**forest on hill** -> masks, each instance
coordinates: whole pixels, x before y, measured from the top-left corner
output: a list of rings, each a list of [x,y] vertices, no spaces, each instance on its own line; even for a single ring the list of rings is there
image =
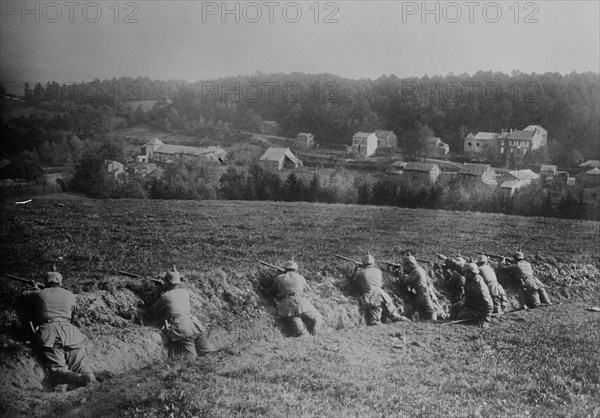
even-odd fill
[[[257,131],[261,121],[274,120],[281,126],[281,134],[293,137],[299,132],[312,132],[320,144],[337,147],[348,145],[356,131],[394,130],[404,150],[411,149],[424,129],[448,142],[453,152],[461,152],[463,137],[471,132],[484,131],[499,132],[503,129],[520,129],[533,124],[540,125],[549,131],[549,144],[543,161],[565,167],[575,166],[584,158],[600,159],[600,79],[597,73],[541,74],[481,72],[468,74],[413,78],[401,78],[391,75],[373,79],[352,80],[329,74],[267,74],[259,72],[251,75],[199,81],[194,83],[179,80],[161,81],[145,77],[98,80],[89,83],[63,84],[54,83],[25,85],[17,95],[3,87],[2,95],[22,96],[26,103],[36,104],[45,110],[25,116],[7,118],[3,112],[1,124],[3,143],[0,153],[3,159],[25,151],[38,153],[43,161],[53,143],[62,141],[65,149],[78,146],[66,144],[73,138],[100,140],[123,127],[141,122],[151,123],[168,131],[205,138],[223,139],[240,131]],[[141,102],[155,100],[151,108],[144,107]]]

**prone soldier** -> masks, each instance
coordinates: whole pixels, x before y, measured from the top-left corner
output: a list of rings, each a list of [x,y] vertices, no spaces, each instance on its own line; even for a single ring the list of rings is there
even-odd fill
[[[276,293],[276,297],[278,300],[278,315],[286,324],[292,335],[298,337],[310,334],[316,336],[319,334],[322,321],[322,316],[303,294],[309,289],[305,277],[298,273],[298,266],[296,262],[291,260],[284,265],[284,273],[278,275],[274,282],[272,290]]]
[[[73,293],[62,287],[63,276],[55,270],[47,273],[43,291],[37,287],[32,291],[25,292],[25,296],[35,300],[36,339],[39,347],[43,365],[48,373],[49,381],[52,385],[67,384],[74,386],[85,386],[96,381],[95,375],[86,363],[86,350],[83,344],[85,337],[72,322],[76,322],[76,297]]]
[[[512,279],[518,282],[522,285],[526,305],[530,308],[535,308],[543,304],[552,305],[543,283],[538,279],[533,276],[533,269],[530,263],[525,260],[522,251],[518,251],[513,254],[514,264],[507,264],[505,258],[503,257],[499,265],[499,269],[502,269],[510,275]]]
[[[166,288],[157,301],[147,310],[147,314],[152,317],[160,317],[165,320],[167,325],[163,329],[163,337],[168,348],[169,358],[178,358],[183,357],[191,359],[197,358],[198,354],[207,354],[216,351],[208,342],[205,336],[205,328],[191,312],[190,295],[188,290],[183,286],[180,274],[173,265],[173,269],[167,272],[164,277]]]
[[[375,261],[373,256],[369,254],[363,257],[361,266],[356,262],[352,276],[357,282],[362,292],[360,299],[360,303],[364,311],[367,325],[381,325],[384,312],[394,322],[410,320],[400,314],[389,294],[382,289],[383,282],[382,273],[379,269],[374,266]]]

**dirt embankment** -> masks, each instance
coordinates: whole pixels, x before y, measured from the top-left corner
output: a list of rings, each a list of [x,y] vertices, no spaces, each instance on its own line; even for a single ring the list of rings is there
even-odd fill
[[[160,295],[160,287],[151,281],[114,276],[78,289],[78,323],[86,336],[89,361],[101,379],[148,365],[166,356],[160,336],[160,322],[146,317],[143,310]],[[272,341],[282,337],[282,326],[276,319],[275,303],[268,291],[275,276],[272,271],[260,270],[245,274],[230,275],[219,268],[210,272],[182,271],[190,293],[193,312],[206,326],[210,334],[209,339],[218,349],[235,350],[237,346],[262,340]],[[41,390],[44,372],[35,359],[29,323],[32,318],[31,306],[21,294],[19,285],[2,280],[1,287],[3,307],[0,313],[0,370],[2,390]],[[325,322],[324,332],[329,332],[365,324],[357,302],[358,288],[348,281],[349,271],[333,269],[319,272],[302,272],[309,280],[311,288],[309,295],[315,306],[323,315]],[[531,261],[539,278],[548,286],[551,297],[558,303],[568,300],[591,301],[600,297],[599,270],[593,265],[571,264],[554,259],[536,259]],[[519,286],[500,274],[499,279],[506,289],[510,302],[510,308],[521,306],[523,301]],[[399,306],[407,305],[405,311],[410,312],[410,301],[407,294],[393,286],[393,277],[385,273],[385,282]],[[441,283],[435,282],[436,289],[440,295],[440,301],[444,307],[449,306]]]

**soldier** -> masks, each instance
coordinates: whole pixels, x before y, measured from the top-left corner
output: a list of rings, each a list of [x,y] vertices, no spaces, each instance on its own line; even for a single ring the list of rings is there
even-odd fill
[[[61,287],[63,279],[61,274],[54,270],[46,274],[45,287],[41,291],[36,285],[36,290],[24,293],[28,297],[35,298],[35,318],[38,326],[36,330],[37,342],[39,346],[43,365],[49,376],[49,382],[54,385],[65,384],[76,386],[85,386],[96,381],[94,374],[86,363],[86,351],[83,342],[86,338],[72,322],[76,322],[76,295]]]
[[[465,278],[462,273],[462,270],[467,261],[464,258],[459,256],[456,259],[437,254],[444,262],[443,267],[444,271],[445,287],[449,293],[450,304],[455,304],[461,300],[464,296]]]
[[[498,267],[506,272],[516,281],[520,282],[523,289],[526,305],[530,308],[535,308],[543,304],[552,305],[549,297],[542,282],[533,276],[533,270],[531,264],[524,260],[524,256],[521,251],[517,251],[514,255],[514,264],[510,265],[506,263],[506,259],[503,258]]]
[[[164,280],[166,288],[156,303],[147,309],[147,314],[152,317],[160,317],[165,319],[166,324],[163,328],[163,337],[167,345],[169,357],[174,358],[184,357],[191,359],[197,358],[198,354],[207,354],[216,351],[206,340],[204,327],[195,316],[191,314],[190,295],[181,282],[181,275],[173,265],[173,269],[165,274]]]
[[[369,254],[362,258],[362,268],[357,262],[353,274],[353,280],[357,281],[362,292],[360,299],[360,303],[364,311],[367,325],[380,325],[382,322],[382,316],[385,310],[387,315],[394,322],[396,322],[409,319],[400,315],[393,301],[387,292],[382,289],[383,282],[382,273],[378,268],[374,267],[374,257]]]
[[[507,297],[504,288],[499,283],[496,275],[492,267],[488,264],[489,258],[483,254],[480,255],[477,263],[480,274],[487,286],[493,302],[493,313],[501,314],[506,309],[507,303]]]
[[[298,266],[296,262],[291,260],[284,265],[285,273],[278,275],[273,284],[273,289],[279,302],[278,305],[278,315],[286,324],[292,335],[296,337],[305,336],[309,334],[316,336],[319,334],[322,321],[322,316],[303,294],[309,290],[308,284],[303,276],[297,272]]]
[[[465,289],[465,296],[464,300],[458,303],[458,315],[456,319],[461,320],[470,320],[477,321],[480,326],[486,327],[490,321],[493,308],[493,303],[488,288],[479,273],[479,269],[475,263],[469,263],[464,266],[463,271],[465,275],[466,282]]]
[[[437,320],[437,315],[434,306],[430,291],[427,273],[419,266],[414,256],[410,255],[404,258],[403,265],[403,274],[398,275],[398,279],[401,285],[409,287],[411,293],[415,294],[415,310],[419,313],[419,319],[430,320]]]

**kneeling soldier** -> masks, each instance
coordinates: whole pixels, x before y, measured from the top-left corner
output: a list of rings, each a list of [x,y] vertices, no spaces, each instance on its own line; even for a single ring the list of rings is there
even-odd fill
[[[383,280],[382,273],[378,268],[374,267],[374,257],[369,254],[362,258],[362,269],[359,270],[359,264],[356,265],[353,275],[353,280],[357,281],[363,293],[360,299],[361,306],[364,310],[367,325],[380,325],[384,308],[387,314],[394,323],[403,320],[408,321],[409,319],[400,315],[389,294],[382,289]]]
[[[167,272],[164,278],[166,289],[155,304],[150,307],[147,312],[149,316],[164,318],[167,324],[163,329],[163,335],[167,344],[169,357],[173,358],[184,357],[191,359],[195,359],[199,353],[204,354],[216,351],[207,341],[204,333],[205,329],[199,321],[191,312],[190,296],[188,291],[182,286],[180,274],[173,265],[173,270]]]
[[[504,288],[500,284],[492,267],[488,263],[488,257],[484,255],[480,255],[477,265],[478,265],[479,273],[488,287],[489,292],[493,302],[493,313],[501,314],[506,309],[507,303],[507,297]]]
[[[539,279],[533,276],[533,270],[531,264],[524,260],[524,256],[522,252],[518,251],[513,256],[515,264],[508,265],[504,258],[499,265],[499,268],[509,273],[513,280],[520,282],[523,289],[526,305],[530,308],[535,308],[543,304],[552,305],[552,304],[543,284]]]
[[[26,292],[26,296],[35,298],[35,315],[38,326],[36,333],[38,344],[41,350],[42,362],[49,375],[50,383],[54,385],[61,384],[69,384],[75,386],[83,386],[96,381],[95,377],[91,369],[86,364],[86,351],[83,343],[85,337],[71,321],[75,320],[76,308],[76,295],[61,287],[63,279],[61,274],[55,271],[47,272],[44,289]]]
[[[403,259],[403,271],[405,274],[398,276],[399,283],[404,286],[407,286],[414,296],[414,303],[415,309],[418,313],[421,320],[436,320],[437,316],[433,301],[431,296],[427,274],[423,268],[419,266],[415,256],[409,255]]]
[[[464,266],[463,270],[466,280],[464,300],[458,303],[458,315],[456,319],[461,320],[470,320],[477,321],[480,326],[486,326],[490,322],[493,309],[493,303],[487,286],[479,274],[479,269],[475,263],[469,263]],[[456,312],[456,309],[451,310]]]
[[[308,290],[308,285],[304,277],[297,272],[298,266],[294,260],[286,262],[284,267],[285,273],[278,275],[273,284],[273,289],[279,302],[278,305],[278,315],[283,320],[293,336],[303,336],[309,333],[315,336],[319,334],[320,328],[322,321],[322,316],[303,294]]]

